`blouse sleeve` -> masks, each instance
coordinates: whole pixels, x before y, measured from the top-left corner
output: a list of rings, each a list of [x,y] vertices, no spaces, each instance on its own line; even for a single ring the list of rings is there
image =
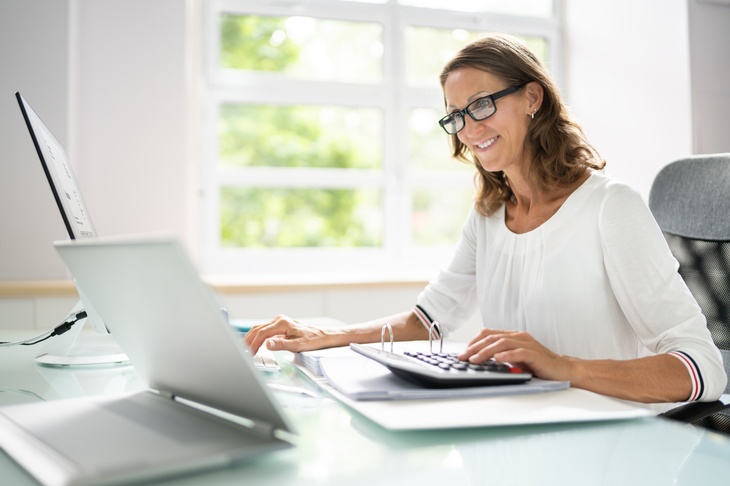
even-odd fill
[[[437,321],[443,333],[447,335],[468,321],[477,308],[476,285],[476,260],[478,215],[472,207],[462,228],[461,236],[450,263],[434,278],[417,298],[414,312],[428,329],[433,321]]]
[[[673,256],[663,235],[648,207],[637,192],[628,186],[616,184],[610,190],[601,207],[599,222],[605,264],[613,291],[629,322],[644,345],[655,354],[668,353],[680,359],[685,365],[693,383],[693,389],[690,400],[713,401],[724,392],[727,380],[720,353],[711,338],[704,315],[678,272],[678,262]]]

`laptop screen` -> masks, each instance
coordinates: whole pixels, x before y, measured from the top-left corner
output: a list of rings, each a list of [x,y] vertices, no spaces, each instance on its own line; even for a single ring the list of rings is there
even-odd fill
[[[67,155],[63,147],[19,92],[16,92],[16,96],[45,173],[67,230],[71,239],[81,239],[95,236],[95,233],[76,183]]]

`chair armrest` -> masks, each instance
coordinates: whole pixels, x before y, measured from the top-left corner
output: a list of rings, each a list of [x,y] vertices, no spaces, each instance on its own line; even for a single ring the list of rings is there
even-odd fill
[[[708,416],[723,410],[730,411],[730,395],[724,394],[719,400],[711,402],[690,402],[658,415],[662,417],[678,421],[690,423]]]

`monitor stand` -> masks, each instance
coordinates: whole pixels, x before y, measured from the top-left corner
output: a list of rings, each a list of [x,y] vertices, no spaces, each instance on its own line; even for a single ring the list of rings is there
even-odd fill
[[[93,332],[81,332],[89,320],[85,318],[80,320],[67,332],[58,336],[51,337],[48,341],[44,342],[43,347],[35,358],[36,364],[53,367],[75,367],[128,365],[129,361],[127,356],[116,343],[108,332],[100,332],[96,325]],[[84,308],[80,301],[72,310],[72,314]]]
[[[36,363],[40,365],[55,367],[59,367],[100,366],[106,366],[127,365],[129,362],[127,355],[123,353],[115,353],[113,348],[92,348],[85,346],[77,349],[70,350],[68,355],[64,355],[44,354],[36,358]]]

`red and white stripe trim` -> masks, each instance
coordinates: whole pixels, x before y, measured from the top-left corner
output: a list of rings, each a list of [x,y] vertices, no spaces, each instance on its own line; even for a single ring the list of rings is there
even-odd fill
[[[701,373],[694,360],[687,353],[680,351],[673,351],[668,354],[680,359],[687,369],[691,378],[692,386],[692,390],[688,401],[695,401],[700,399],[704,392],[704,384]]]
[[[413,312],[418,318],[426,329],[427,331],[431,332],[433,323],[434,322],[430,317],[425,310],[420,307],[421,306],[416,305],[412,310]],[[439,335],[440,329],[434,328],[432,334],[432,339],[439,339],[442,337]]]

